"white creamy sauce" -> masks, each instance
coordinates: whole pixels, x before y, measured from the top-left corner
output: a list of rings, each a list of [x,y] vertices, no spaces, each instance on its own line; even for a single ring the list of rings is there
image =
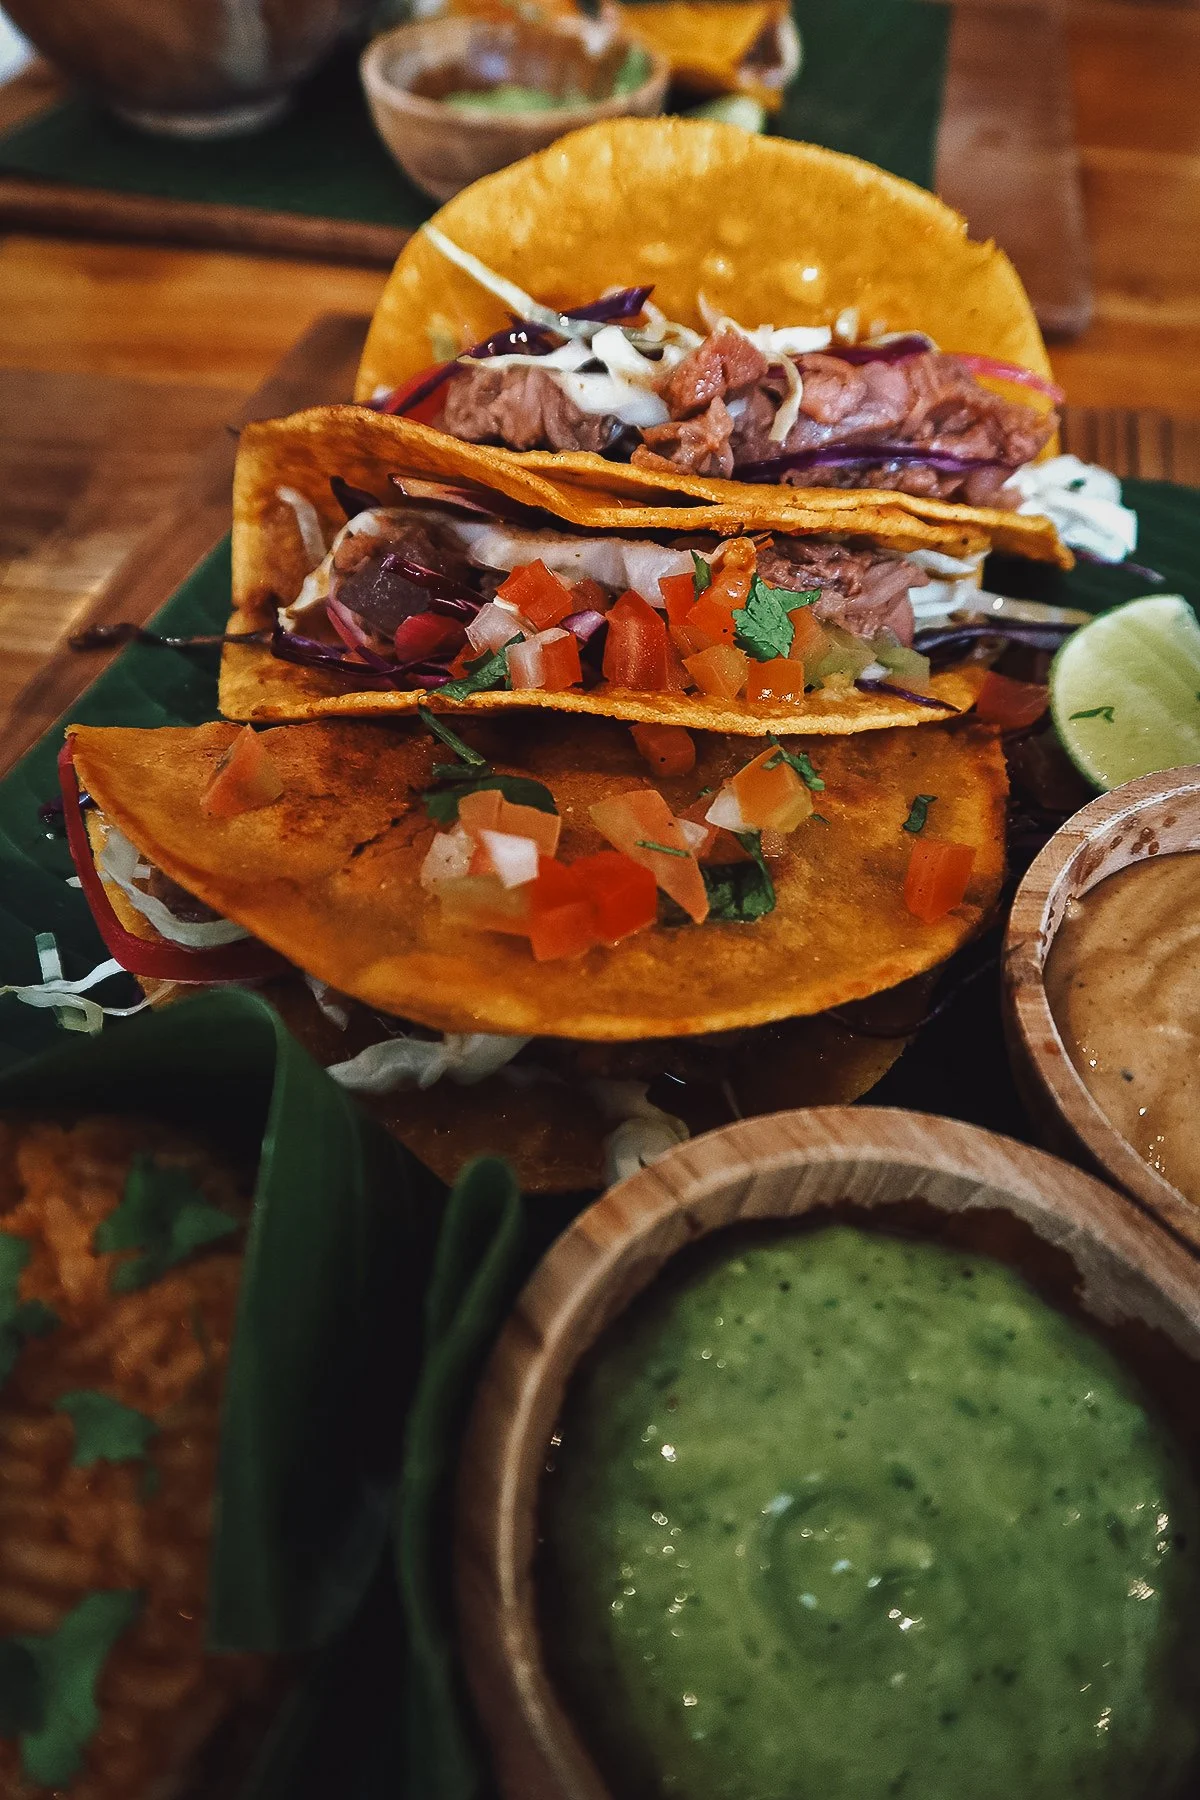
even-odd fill
[[[1119,562],[1134,551],[1137,541],[1137,513],[1123,505],[1121,483],[1115,475],[1099,466],[1086,464],[1076,456],[1067,454],[1020,468],[1006,485],[1022,496],[1017,512],[1051,518],[1065,544],[1108,562]]]

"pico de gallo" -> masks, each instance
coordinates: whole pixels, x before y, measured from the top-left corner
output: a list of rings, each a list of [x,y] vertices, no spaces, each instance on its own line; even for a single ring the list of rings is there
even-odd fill
[[[755,534],[622,537],[531,528],[452,488],[439,503],[424,482],[420,499],[399,493],[392,505],[336,480],[331,484],[348,518],[306,578],[296,599],[278,610],[271,648],[281,658],[345,674],[363,688],[425,689],[450,702],[495,689],[555,692],[592,689],[701,696],[748,703],[799,702],[815,688],[884,691],[939,713],[956,710],[930,693],[930,660],[912,645],[918,621],[971,602],[982,557],[919,549],[902,554],[859,536]],[[325,545],[314,505],[289,488],[278,497],[295,512],[300,535],[313,558]]]

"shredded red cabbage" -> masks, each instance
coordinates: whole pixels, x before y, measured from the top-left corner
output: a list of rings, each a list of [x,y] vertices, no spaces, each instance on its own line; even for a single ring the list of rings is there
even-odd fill
[[[631,318],[638,314],[653,291],[652,285],[624,289],[576,308],[564,309],[562,316],[583,321],[611,322]]]
[[[1149,581],[1153,585],[1164,585],[1167,578],[1159,572],[1126,558],[1118,562],[1113,562],[1089,550],[1076,546],[1072,546],[1076,559],[1087,564],[1105,567],[1114,567],[1124,569],[1138,578]]]
[[[271,653],[282,660],[351,678],[358,689],[370,691],[413,687],[436,688],[450,679],[448,664],[435,660],[424,660],[403,666],[366,651],[351,653],[317,640],[287,631],[277,626],[271,641]]]
[[[372,494],[347,482],[341,476],[335,475],[330,478],[330,487],[335,499],[342,508],[348,521],[363,512],[379,509],[383,503]]]
[[[932,347],[928,339],[920,334],[908,334],[880,344],[832,345],[820,354],[826,354],[848,363],[858,365],[874,362],[894,363],[929,351]]]
[[[390,571],[430,594],[428,609],[468,622],[476,615],[482,603],[478,595],[465,585],[440,571],[429,568],[396,551],[388,551],[381,562],[380,569]]]
[[[738,479],[754,482],[772,481],[785,474],[823,467],[871,466],[890,463],[911,463],[923,465],[942,473],[967,474],[979,469],[1007,469],[1008,465],[990,459],[964,458],[945,453],[928,451],[916,445],[863,444],[823,446],[813,450],[797,452],[766,460],[738,465],[735,472]]]
[[[1053,651],[1079,627],[1064,623],[1027,623],[983,619],[920,628],[914,634],[913,649],[940,661],[952,660],[980,641],[1005,641],[1035,650]]]
[[[957,715],[961,709],[933,696],[920,694],[898,685],[880,679],[859,677],[855,682],[855,686],[862,691],[887,694],[904,699],[915,704]]]

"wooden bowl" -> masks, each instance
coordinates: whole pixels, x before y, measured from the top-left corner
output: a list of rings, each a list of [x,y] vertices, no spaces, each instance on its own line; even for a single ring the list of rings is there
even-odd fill
[[[369,108],[383,143],[406,174],[428,195],[443,202],[477,179],[547,146],[565,133],[597,121],[631,115],[649,116],[661,113],[670,72],[664,56],[642,46],[650,70],[645,81],[632,92],[614,95],[608,90],[633,41],[612,26],[597,28],[597,20],[565,18],[536,25],[518,19],[495,21],[465,17],[445,17],[402,26],[376,39],[363,54],[359,68]],[[591,97],[583,104],[564,104],[553,109],[500,114],[460,110],[446,105],[442,96],[457,90],[493,87],[509,81],[561,95],[575,89]]]
[[[1014,900],[1005,941],[1003,982],[1006,1026],[1014,1071],[1046,1144],[1097,1171],[1116,1183],[1193,1248],[1200,1248],[1200,1210],[1142,1158],[1113,1127],[1073,1066],[1050,1010],[1043,982],[1048,951],[1069,904],[1111,874],[1154,855],[1200,850],[1200,766],[1142,776],[1089,803],[1056,832],[1026,873]]]
[[[539,1264],[502,1333],[478,1392],[460,1466],[457,1577],[463,1657],[505,1800],[614,1800],[557,1697],[545,1663],[537,1620],[534,1563],[539,1492],[547,1451],[569,1378],[583,1353],[677,1251],[708,1233],[739,1222],[794,1218],[847,1205],[1001,1256],[1119,1332],[1119,1345],[1177,1418],[1182,1411],[1194,1433],[1198,1411],[1195,1364],[1200,1360],[1200,1270],[1190,1254],[1105,1185],[1041,1152],[962,1123],[891,1109],[830,1107],[749,1120],[686,1144],[609,1192],[576,1219]]]

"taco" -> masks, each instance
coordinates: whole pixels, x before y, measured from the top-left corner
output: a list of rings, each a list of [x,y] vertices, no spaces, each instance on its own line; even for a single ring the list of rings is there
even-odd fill
[[[502,492],[488,488],[486,452],[460,445],[447,457],[410,443],[411,426],[342,406],[247,427],[237,459],[233,552],[235,612],[221,667],[220,706],[227,717],[252,721],[411,711],[424,700],[466,711],[551,710],[760,736],[764,728],[838,734],[945,719],[970,707],[983,674],[976,664],[934,673],[913,640],[916,625],[966,602],[978,580],[986,542],[976,531],[930,525],[895,507],[865,507],[849,493],[778,529],[766,489],[741,508],[627,506],[590,497],[568,510],[589,529],[569,529],[557,489],[519,469]],[[455,480],[429,480],[449,468]]]
[[[800,68],[800,40],[786,0],[651,0],[619,7],[626,30],[670,62],[673,82],[682,92],[710,96],[732,93],[748,94],[771,113],[779,109],[785,88]]]
[[[258,735],[226,725],[156,730],[72,728],[63,771],[69,834],[80,877],[113,955],[135,973],[195,983],[304,970],[323,1006],[343,1009],[354,1032],[373,1019],[375,1040],[344,1039],[341,1078],[383,1096],[391,1083],[427,1088],[438,1075],[491,1088],[492,1129],[503,1125],[505,1082],[548,1089],[551,1114],[585,1106],[611,1126],[611,1083],[645,1084],[654,1073],[719,1086],[735,1065],[751,1069],[750,1028],[808,1019],[812,1029],[781,1041],[798,1059],[796,1098],[835,1098],[891,1061],[838,1041],[821,1015],[930,971],[971,935],[996,900],[1003,867],[1004,762],[994,738],[978,728],[769,743],[754,757],[737,740],[703,739],[691,770],[649,780],[630,734],[611,722],[522,719],[472,722],[469,744],[432,717],[433,731],[360,723],[283,727]],[[904,830],[919,793],[935,811],[937,832]],[[123,930],[111,907],[113,892],[141,921]],[[79,813],[79,783],[91,802]]]
[[[1026,503],[1010,479],[1053,445],[1057,422],[1046,354],[1030,305],[1010,262],[994,245],[971,242],[963,219],[930,194],[851,157],[706,121],[622,120],[581,131],[458,194],[405,246],[377,308],[355,387],[357,401],[406,416],[561,482],[609,488],[619,470],[620,492],[654,500],[672,494],[736,506],[741,484],[766,485],[814,501],[814,491],[867,490],[932,521],[973,521],[1006,548],[1070,566],[1050,520],[1017,510]]]

